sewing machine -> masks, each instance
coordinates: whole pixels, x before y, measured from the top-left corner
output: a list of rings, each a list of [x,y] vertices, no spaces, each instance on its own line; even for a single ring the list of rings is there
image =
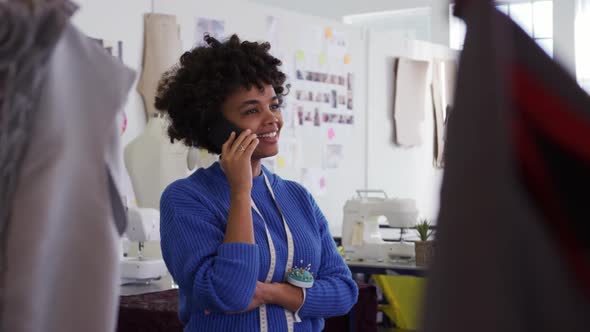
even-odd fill
[[[151,241],[160,241],[159,223],[160,215],[158,210],[150,208],[145,208],[127,207],[128,226],[126,232],[126,236],[130,242],[138,242],[138,253],[137,257],[128,257],[127,250],[123,249],[123,257],[121,261],[121,272],[122,284],[139,283],[149,283],[150,281],[159,279],[167,274],[167,269],[162,259],[147,259],[143,255],[144,242]]]
[[[406,229],[415,226],[418,216],[418,212],[414,200],[406,199],[388,198],[386,193],[381,190],[357,190],[358,197],[348,200],[344,206],[342,241],[345,258],[353,260],[375,261],[380,262],[398,259],[409,259],[415,256],[414,243],[404,241],[403,236]],[[400,238],[398,242],[384,241],[380,229],[380,224],[384,223],[383,216],[390,228],[400,228]],[[367,197],[371,193],[382,193],[384,197]]]

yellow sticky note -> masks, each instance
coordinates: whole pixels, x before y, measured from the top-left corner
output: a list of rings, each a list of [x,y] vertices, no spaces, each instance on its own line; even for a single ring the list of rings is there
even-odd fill
[[[284,157],[280,156],[277,159],[277,164],[278,168],[284,168],[286,163]]]
[[[326,64],[327,60],[326,55],[323,53],[321,53],[319,57],[319,62],[321,65]]]
[[[208,152],[207,150],[203,149],[199,149],[199,159],[202,159],[200,160],[207,158],[209,153]]]
[[[303,61],[305,56],[304,57],[304,52],[302,50],[298,50],[296,53],[296,60],[300,62]]]
[[[332,38],[333,34],[333,32],[331,28],[326,28],[325,31],[325,37],[328,39]]]
[[[344,57],[344,63],[346,64],[350,64],[351,60],[350,54],[346,54]]]

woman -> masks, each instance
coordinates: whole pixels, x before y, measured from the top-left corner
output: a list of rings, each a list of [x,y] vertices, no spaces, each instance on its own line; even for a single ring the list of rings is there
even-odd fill
[[[187,178],[172,183],[164,192],[161,199],[161,243],[164,260],[180,291],[180,317],[187,331],[322,331],[325,317],[342,315],[348,312],[357,300],[358,290],[349,270],[341,257],[329,232],[326,220],[310,194],[300,184],[282,179],[261,165],[261,159],[276,155],[282,126],[281,103],[286,92],[283,86],[286,76],[278,69],[282,62],[269,54],[270,44],[243,41],[233,34],[224,44],[209,36],[205,37],[206,44],[182,55],[179,65],[162,78],[155,107],[168,112],[171,122],[168,131],[171,140],[179,140],[190,146],[204,148],[213,153],[221,153],[220,162],[206,169],[200,169]],[[315,278],[311,288],[299,288],[285,281],[289,268],[307,266]],[[212,141],[210,133],[217,131],[216,122],[221,116],[244,131],[231,133],[221,148]]]

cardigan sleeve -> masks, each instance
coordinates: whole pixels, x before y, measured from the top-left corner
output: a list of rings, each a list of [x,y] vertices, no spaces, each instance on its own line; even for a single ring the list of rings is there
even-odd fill
[[[244,310],[252,300],[255,290],[259,266],[259,256],[257,244],[235,243],[223,243],[225,231],[225,222],[216,217],[206,205],[196,198],[191,203],[190,213],[175,205],[176,202],[188,199],[183,194],[170,189],[164,192],[161,199],[161,222],[160,229],[162,254],[167,267],[175,280],[186,295],[190,297],[191,307],[195,310],[208,310],[212,312],[235,312]]]
[[[314,283],[312,287],[307,289],[303,305],[298,311],[298,315],[302,318],[310,318],[338,316],[343,315],[350,311],[353,306],[357,301],[358,293],[358,288],[355,281],[352,278],[351,272],[337,249],[336,245],[329,231],[328,224],[325,217],[310,194],[308,194],[314,213],[315,217],[320,229],[321,249],[321,263],[319,269],[316,274]]]

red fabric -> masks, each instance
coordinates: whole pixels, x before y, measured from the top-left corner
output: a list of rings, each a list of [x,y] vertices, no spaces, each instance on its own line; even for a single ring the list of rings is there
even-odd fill
[[[590,124],[587,117],[574,110],[577,105],[571,105],[565,100],[559,98],[552,93],[551,88],[545,87],[536,80],[532,74],[520,66],[514,66],[512,69],[512,79],[514,83],[515,105],[527,120],[540,130],[549,138],[554,141],[565,150],[573,154],[586,163],[590,164],[590,144],[588,144],[588,139],[590,131]]]
[[[532,73],[515,64],[512,68],[511,76],[514,86],[513,90],[515,113],[515,118],[513,128],[518,156],[523,172],[522,176],[544,216],[543,220],[555,234],[565,258],[586,295],[590,298],[590,266],[585,255],[584,247],[571,224],[571,216],[567,215],[562,200],[555,188],[552,177],[542,156],[542,152],[535,140],[533,131],[536,130],[560,147],[565,153],[569,153],[577,157],[579,162],[590,165],[590,145],[588,141],[590,130],[590,123],[577,112],[573,111],[575,105],[569,105],[566,100],[561,99],[553,94],[551,90],[535,80]]]

